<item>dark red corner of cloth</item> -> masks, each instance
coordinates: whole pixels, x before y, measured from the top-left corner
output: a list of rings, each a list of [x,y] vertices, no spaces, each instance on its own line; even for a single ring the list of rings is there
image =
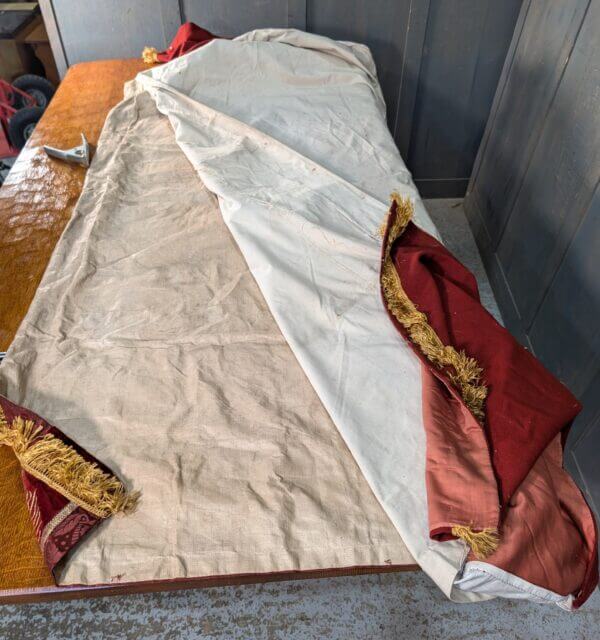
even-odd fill
[[[174,38],[167,49],[157,54],[157,60],[160,62],[168,62],[200,47],[219,37],[191,22],[187,22],[180,26]]]
[[[58,564],[102,519],[77,505],[63,495],[22,468],[21,475],[27,505],[34,531],[47,566],[52,573]],[[0,407],[4,419],[10,424],[17,418],[31,421],[41,429],[39,436],[52,435],[75,450],[86,460],[95,464],[105,472],[110,473],[109,469],[96,460],[53,426],[32,411],[17,405],[0,395]]]
[[[392,258],[406,292],[418,309],[427,315],[429,322],[443,342],[473,357],[483,369],[483,381],[488,389],[485,424],[491,451],[492,462],[497,476],[501,503],[506,505],[537,459],[556,435],[567,430],[582,408],[577,399],[481,305],[475,277],[442,244],[410,221],[404,232],[393,247]]]

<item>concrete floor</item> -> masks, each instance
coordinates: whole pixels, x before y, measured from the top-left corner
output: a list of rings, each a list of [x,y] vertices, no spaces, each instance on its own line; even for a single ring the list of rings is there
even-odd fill
[[[458,605],[447,601],[427,576],[420,572],[300,581],[128,596],[31,605],[0,606],[0,640],[40,640],[82,638],[88,640],[221,639],[250,640],[255,638],[297,640],[313,639],[366,640],[454,640],[472,638],[491,640],[527,639],[590,640],[600,638],[600,595],[597,590],[580,612],[570,614],[555,607],[496,600],[476,605]],[[447,245],[478,276],[483,302],[499,319],[499,314],[459,200],[435,200],[426,203]]]
[[[0,638],[8,640],[47,640],[51,639],[120,640],[196,639],[249,640],[257,639],[274,640],[459,640],[469,638],[491,640],[525,639],[530,640],[594,640],[600,637],[600,594],[596,593],[579,613],[570,614],[555,607],[499,601],[470,605],[458,605],[447,601],[435,585],[422,573],[405,573],[289,582],[107,598],[60,603],[0,607]]]
[[[424,201],[427,209],[438,229],[446,247],[470,269],[477,279],[482,303],[486,308],[498,321],[502,323],[502,318],[496,302],[479,253],[462,206],[462,199],[435,199]]]

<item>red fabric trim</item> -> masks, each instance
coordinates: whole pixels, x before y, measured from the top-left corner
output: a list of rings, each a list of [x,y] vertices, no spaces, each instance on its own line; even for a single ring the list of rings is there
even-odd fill
[[[174,38],[167,49],[157,54],[158,61],[164,63],[179,57],[196,49],[206,44],[219,37],[191,22],[187,22],[180,26]]]
[[[455,540],[456,538],[451,531],[451,527],[438,527],[440,528],[431,529],[429,533],[431,538],[437,541],[442,542],[451,540]]]
[[[21,474],[31,520],[47,566],[54,574],[57,564],[96,526],[100,523],[101,519],[80,507],[71,507],[63,518],[60,514],[70,504],[69,500],[43,482],[22,470]],[[25,420],[31,420],[37,425],[42,427],[41,435],[51,434],[74,448],[85,459],[96,464],[107,473],[112,473],[109,468],[94,458],[55,427],[33,412],[11,402],[0,395],[0,404],[9,426],[15,417],[19,416]]]
[[[484,371],[484,381],[488,389],[485,427],[490,447],[492,462],[498,482],[501,504],[506,505],[537,459],[556,435],[567,429],[581,409],[581,405],[568,389],[549,373],[537,359],[517,342],[481,305],[475,278],[442,244],[410,222],[393,250],[393,261],[408,296],[428,318],[430,324],[444,343],[475,358]]]

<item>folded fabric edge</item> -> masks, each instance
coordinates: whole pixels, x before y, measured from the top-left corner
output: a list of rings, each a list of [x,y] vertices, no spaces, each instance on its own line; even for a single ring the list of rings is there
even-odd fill
[[[457,353],[452,346],[445,346],[433,328],[429,324],[427,314],[421,313],[403,289],[401,281],[391,257],[393,244],[402,234],[412,218],[412,203],[392,192],[392,201],[381,230],[383,239],[381,275],[381,290],[385,305],[390,315],[406,338],[412,342],[425,368],[438,369],[451,395],[462,401],[469,413],[483,429],[486,418],[484,407],[488,389],[480,382],[482,371],[475,359],[468,358],[462,350],[459,355],[469,361],[469,365],[460,371],[461,360],[453,360],[452,352]],[[464,564],[454,581],[452,600],[458,595],[455,590],[490,597],[525,598],[539,602],[553,602],[566,609],[577,609],[585,602],[597,582],[597,549],[596,553],[587,564],[585,577],[578,590],[566,596],[535,584],[492,564],[463,560]],[[430,531],[430,538],[445,542],[457,538],[464,542],[477,560],[485,560],[497,550],[500,544],[498,519],[498,527],[477,526],[471,522],[440,525]],[[465,371],[474,374],[465,379],[463,375]],[[479,388],[473,396],[473,387],[482,387],[481,394]],[[592,518],[594,531],[597,532],[596,523]],[[591,536],[596,539],[597,533]]]
[[[147,64],[165,63],[192,51],[220,37],[215,35],[192,22],[186,22],[180,26],[173,39],[166,50],[159,52],[155,47],[149,46],[144,47],[141,56],[142,60]]]
[[[24,471],[43,482],[73,503],[83,508],[97,517],[103,519],[118,513],[130,513],[135,510],[140,494],[139,492],[128,492],[118,478],[101,470],[95,462],[87,460],[70,445],[52,433],[43,433],[43,427],[32,420],[26,419],[19,415],[14,417],[11,424],[7,422],[4,411],[0,404],[0,444],[8,446],[12,448]]]
[[[391,193],[391,205],[380,230],[383,240],[381,279],[381,289],[385,304],[389,312],[405,330],[411,340],[427,360],[436,368],[449,370],[448,377],[459,393],[464,403],[481,426],[485,418],[484,405],[488,390],[481,380],[482,370],[476,360],[466,355],[464,351],[458,352],[453,346],[444,344],[428,321],[426,314],[419,311],[404,290],[392,261],[391,250],[394,243],[401,235],[413,216],[414,209],[411,201],[395,192]],[[498,527],[478,527],[474,524],[470,526],[458,522],[451,524],[445,534],[464,541],[478,559],[485,559],[497,549],[499,542]]]
[[[445,345],[429,323],[425,313],[420,312],[406,294],[391,260],[391,249],[394,242],[402,233],[413,216],[414,208],[411,201],[395,192],[391,194],[392,203],[386,221],[387,229],[384,233],[381,284],[387,308],[408,333],[412,341],[429,361],[438,368],[451,367],[454,372],[447,374],[451,381],[459,390],[465,404],[482,425],[485,418],[484,405],[488,391],[486,386],[481,381],[482,369],[474,359],[466,355],[464,351],[459,352],[451,345]]]
[[[70,440],[57,429],[32,412],[19,406],[0,395],[0,444],[10,447],[19,463],[26,507],[32,527],[31,534],[36,539],[44,560],[50,571],[54,572],[56,566],[83,538],[94,527],[101,521],[119,513],[127,514],[135,510],[140,497],[140,492],[127,490],[121,481],[109,470]]]
[[[489,563],[468,560],[465,564],[461,573],[454,581],[454,596],[459,591],[465,593],[474,593],[492,598],[499,597],[516,600],[526,600],[540,604],[554,604],[563,609],[570,611],[577,608],[576,600],[573,594],[562,595],[531,583],[509,572]]]

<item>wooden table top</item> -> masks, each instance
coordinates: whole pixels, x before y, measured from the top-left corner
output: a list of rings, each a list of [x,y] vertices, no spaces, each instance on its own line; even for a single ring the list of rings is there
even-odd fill
[[[148,66],[139,59],[81,63],[71,67],[0,190],[0,351],[7,350],[32,300],[56,244],[75,207],[83,186],[86,168],[47,157],[40,145],[46,144],[64,149],[79,145],[81,132],[85,134],[92,147],[96,145],[107,114],[123,98],[123,84]],[[18,578],[8,591],[0,591],[0,603],[63,599],[197,587],[360,574],[418,570],[416,565],[392,565],[388,566],[366,566],[337,569],[280,572],[263,574],[216,576],[90,587],[56,587],[49,573],[38,581],[35,587],[20,584]],[[20,486],[20,470],[10,448],[0,446],[0,488]],[[0,563],[11,559],[2,557],[2,549],[11,547],[0,536]],[[37,558],[31,549],[28,563],[44,563],[40,553]]]
[[[69,148],[81,144],[80,133],[84,133],[92,146],[96,144],[108,112],[123,98],[123,84],[148,67],[142,60],[132,59],[80,63],[70,68],[34,132],[19,156],[0,191],[0,351],[6,351],[30,305],[56,243],[71,215],[82,189],[86,169],[48,157],[40,146],[45,144],[60,148]]]
[[[78,64],[70,69],[25,147],[20,154],[0,191],[0,351],[6,351],[27,311],[56,244],[71,215],[82,189],[86,171],[83,167],[62,162],[48,157],[40,146],[46,144],[60,148],[69,148],[80,144],[82,131],[92,146],[96,144],[109,110],[123,98],[123,84],[148,67],[140,60],[115,60]],[[19,539],[22,524],[29,521],[23,493],[19,464],[10,448],[0,445],[0,512],[3,522],[0,532],[0,565],[10,567],[8,587],[16,590],[35,587],[55,589],[54,582],[33,536],[28,540]]]

